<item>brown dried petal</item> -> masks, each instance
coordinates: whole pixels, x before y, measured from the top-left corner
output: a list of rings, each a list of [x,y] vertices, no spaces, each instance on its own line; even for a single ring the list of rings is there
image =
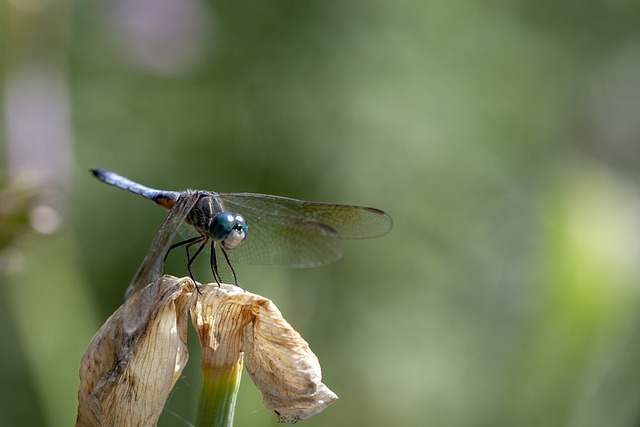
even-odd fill
[[[200,286],[201,293],[192,312],[192,321],[198,333],[202,350],[202,360],[203,366],[215,369],[219,369],[225,366],[233,366],[240,359],[244,337],[244,327],[253,320],[251,307],[260,296],[245,292],[239,287],[225,284],[219,285],[212,284]]]
[[[246,292],[235,286],[223,285],[201,287],[203,294],[192,314],[203,345],[203,364],[213,366],[230,365],[238,359],[240,351],[245,350],[244,358],[247,370],[254,382],[262,392],[265,405],[277,413],[280,421],[292,423],[315,415],[337,399],[336,395],[321,382],[321,370],[318,360],[302,337],[288,324],[274,304],[264,297]]]
[[[280,422],[294,423],[301,419],[306,419],[319,413],[338,398],[334,393],[321,382],[321,368],[318,360],[305,340],[285,320],[278,309],[271,301],[264,299],[253,307],[255,319],[245,330],[246,335],[245,346],[245,362],[248,373],[262,392],[265,406],[273,410],[278,414]]]
[[[188,356],[186,344],[187,332],[187,311],[193,304],[195,287],[191,280],[165,276],[134,295],[113,314],[96,334],[81,361],[78,416],[76,426],[150,426],[156,424],[171,389],[185,366]]]

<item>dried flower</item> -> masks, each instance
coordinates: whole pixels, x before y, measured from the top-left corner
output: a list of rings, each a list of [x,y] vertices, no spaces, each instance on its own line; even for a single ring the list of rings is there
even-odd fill
[[[290,423],[314,416],[338,398],[321,381],[321,372],[318,360],[302,337],[287,323],[273,303],[264,297],[246,292],[235,286],[200,285],[201,295],[196,292],[194,283],[188,278],[179,279],[171,276],[164,277],[136,293],[112,315],[94,337],[81,362],[77,426],[151,426],[156,424],[169,394],[187,361],[187,310],[191,310],[192,320],[197,329],[203,354],[203,379],[197,425],[231,425],[242,365],[245,357],[249,374],[263,394],[265,405],[277,413],[280,421]]]

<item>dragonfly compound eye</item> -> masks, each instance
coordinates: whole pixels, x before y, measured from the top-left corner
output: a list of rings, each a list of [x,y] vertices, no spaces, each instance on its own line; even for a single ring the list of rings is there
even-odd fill
[[[248,227],[243,217],[238,214],[232,214],[227,212],[223,212],[215,216],[211,221],[209,225],[210,234],[212,239],[217,242],[221,242],[222,247],[225,249],[232,249],[234,248],[244,241],[248,233]]]

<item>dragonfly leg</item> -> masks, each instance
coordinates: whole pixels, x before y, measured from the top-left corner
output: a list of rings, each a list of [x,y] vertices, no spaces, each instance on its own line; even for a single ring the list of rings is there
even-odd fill
[[[165,255],[164,260],[166,260],[171,250],[181,246],[185,246],[186,250],[187,260],[187,266],[189,273],[189,275],[193,282],[196,283],[193,275],[191,271],[191,265],[200,252],[203,248],[207,240],[205,236],[201,235],[177,243],[172,245],[167,251]],[[199,248],[196,253],[192,258],[189,253],[189,248],[193,245],[197,243],[202,242],[204,240],[203,244]],[[200,294],[200,291],[196,284],[196,288]]]
[[[187,258],[188,258],[187,267],[190,277],[195,284],[196,282],[192,273],[191,266],[194,261],[203,249],[207,242],[207,238],[206,240],[202,235],[199,239],[191,242],[186,246]],[[189,258],[189,247],[202,240],[202,244],[198,248],[196,252],[193,256]],[[199,288],[196,283],[196,288],[201,295],[201,293]]]
[[[215,243],[212,239],[211,244],[210,264],[214,278],[219,287],[222,280],[218,271],[217,263],[216,250]]]
[[[188,248],[192,245],[201,241],[206,238],[204,237],[206,236],[197,236],[177,243],[170,246],[165,255],[164,260],[165,262],[171,250],[181,246],[187,245],[187,257],[189,257],[188,252]]]
[[[225,250],[221,248],[221,250],[229,267],[230,267],[234,280],[235,287],[236,286],[238,286],[237,277],[234,269]]]

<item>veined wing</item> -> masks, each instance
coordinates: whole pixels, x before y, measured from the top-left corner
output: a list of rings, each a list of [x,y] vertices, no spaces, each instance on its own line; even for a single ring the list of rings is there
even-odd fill
[[[273,264],[294,267],[308,267],[321,265],[339,260],[343,253],[343,239],[353,239],[377,237],[388,232],[392,226],[392,220],[386,213],[378,209],[359,206],[304,201],[283,197],[250,193],[220,193],[218,196],[225,210],[243,215],[249,226],[249,233],[247,239],[235,249],[228,251],[230,259],[242,262],[257,264]]]
[[[178,230],[184,223],[186,218],[198,199],[198,195],[192,191],[186,191],[181,193],[178,199],[173,205],[164,221],[155,236],[147,253],[125,293],[125,301],[138,290],[143,288],[161,276],[163,272],[164,260],[166,254]]]

